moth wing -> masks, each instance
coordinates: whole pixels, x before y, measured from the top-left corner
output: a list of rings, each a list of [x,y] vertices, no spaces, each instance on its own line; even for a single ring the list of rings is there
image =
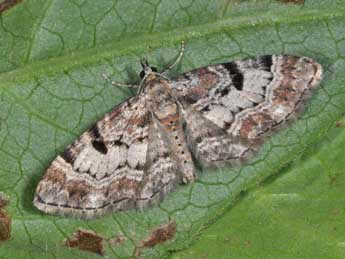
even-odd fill
[[[148,135],[150,123],[150,115],[145,104],[145,98],[131,98],[117,106],[107,114],[90,129],[84,133],[60,155],[54,160],[37,186],[34,201],[34,205],[39,209],[47,213],[69,215],[77,217],[90,218],[102,215],[110,211],[132,208],[136,206],[137,193],[143,179],[146,166],[148,143]]]
[[[186,133],[194,155],[206,166],[218,165],[227,162],[231,164],[246,159],[259,145],[264,136],[268,135],[291,118],[298,114],[306,100],[322,78],[322,69],[320,65],[310,58],[287,55],[274,55],[272,56],[263,56],[252,59],[242,60],[199,68],[181,75],[171,80],[173,90],[182,107],[186,126]]]
[[[175,188],[178,183],[181,182],[180,169],[176,160],[177,158],[174,154],[165,131],[158,121],[153,116],[152,118],[149,131],[147,161],[145,174],[138,193],[137,204],[136,203],[137,208],[143,208],[160,202],[166,195],[168,193]]]

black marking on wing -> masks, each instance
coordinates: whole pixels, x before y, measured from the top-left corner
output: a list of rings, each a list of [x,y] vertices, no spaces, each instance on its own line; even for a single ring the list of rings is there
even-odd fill
[[[261,56],[259,59],[259,61],[262,66],[261,68],[268,72],[271,72],[271,67],[273,63],[272,58],[272,56],[270,55],[264,55],[266,56]]]
[[[231,87],[228,86],[222,89],[218,88],[219,89],[216,89],[215,93],[217,94],[221,94],[219,95],[224,96],[228,94],[229,92],[229,88]]]
[[[97,139],[101,138],[101,133],[100,135],[99,129],[96,123],[89,131],[90,132],[90,136],[95,139]]]
[[[92,146],[98,151],[103,154],[107,154],[108,150],[105,144],[102,140],[93,140],[92,142]]]
[[[224,88],[226,89],[221,90],[221,95],[224,96],[228,94],[229,93],[229,89],[228,88]]]
[[[93,210],[102,209],[111,205],[121,202],[125,200],[130,199],[130,197],[125,197],[111,202],[107,202],[103,203],[103,205],[96,207],[89,207],[73,206],[66,204],[60,204],[51,202],[47,202],[43,200],[40,196],[36,194],[37,201],[42,204],[45,204],[50,206],[66,208],[70,208],[80,210]]]
[[[171,157],[171,153],[169,152],[164,152],[164,153],[153,158],[152,163],[155,164],[160,158],[164,158],[165,159]]]
[[[223,66],[228,70],[230,75],[232,79],[232,82],[235,88],[240,91],[243,89],[243,82],[244,78],[242,73],[238,68],[237,64],[235,62],[232,62],[228,63],[224,63]]]
[[[180,76],[186,80],[190,81],[191,79],[190,73],[191,72],[187,73],[182,74],[182,76]]]
[[[133,169],[140,171],[142,171],[146,168],[145,165],[146,164],[142,165],[139,163],[138,162],[134,168],[133,167],[129,165],[128,161],[125,161],[125,162],[119,165],[116,169],[116,170],[120,170],[124,168]],[[105,178],[104,176],[102,179]]]
[[[61,156],[66,162],[71,164],[73,163],[75,159],[75,155],[73,153],[70,148],[66,148],[68,149],[65,149],[63,153],[62,152]]]
[[[96,123],[89,131],[90,137],[93,139],[91,143],[94,148],[99,152],[103,154],[107,154],[108,150],[108,149],[105,144],[103,140],[98,127]]]
[[[116,146],[120,146],[124,145],[128,150],[129,146],[127,143],[121,141],[121,139],[117,140],[116,140],[112,142],[111,141],[111,145]]]
[[[207,105],[200,110],[202,112],[206,112],[210,111],[210,105],[209,104]]]

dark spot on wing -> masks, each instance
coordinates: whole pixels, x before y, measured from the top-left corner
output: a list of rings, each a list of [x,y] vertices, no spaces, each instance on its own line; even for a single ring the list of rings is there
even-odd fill
[[[75,155],[73,153],[70,148],[66,148],[68,149],[65,149],[63,153],[62,152],[61,156],[66,162],[71,164],[73,163],[75,159]]]
[[[103,154],[107,154],[108,150],[105,144],[102,140],[93,140],[92,142],[92,146],[99,152]]]
[[[186,73],[182,75],[183,76],[180,76],[186,80],[191,80],[190,74],[188,73]]]
[[[221,95],[224,96],[228,94],[229,93],[229,89],[226,88],[221,90]]]
[[[101,138],[101,133],[100,135],[99,129],[97,125],[97,124],[95,125],[89,130],[90,134],[91,137],[95,139],[97,139]]]
[[[123,142],[120,140],[116,140],[112,142],[111,145],[116,146],[122,146],[123,145],[127,148],[129,148],[129,145],[127,143]]]
[[[138,137],[137,140],[138,142],[142,142],[147,138],[145,137]]]
[[[229,63],[225,63],[223,64],[226,69],[228,70],[232,80],[232,82],[235,88],[240,91],[241,90],[243,89],[243,80],[244,80],[242,72],[239,70],[237,65],[235,62],[231,62]]]
[[[210,105],[207,105],[200,110],[203,112],[211,111],[210,110]]]
[[[74,200],[72,201],[78,200],[82,200],[85,196],[89,195],[91,187],[90,186],[90,185],[83,180],[71,180],[67,183],[66,188],[69,195],[69,199]]]
[[[219,94],[219,92],[222,97],[228,94],[229,93],[229,89],[227,88],[222,88],[224,89],[218,88],[217,90],[216,88],[215,94]]]
[[[271,72],[271,67],[273,63],[272,60],[272,56],[270,55],[266,55],[261,57],[260,56],[259,61],[262,66],[261,68],[268,72]]]

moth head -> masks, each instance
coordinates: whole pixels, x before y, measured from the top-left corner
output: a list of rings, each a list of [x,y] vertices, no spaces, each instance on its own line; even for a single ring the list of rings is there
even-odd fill
[[[142,71],[140,73],[140,78],[142,79],[147,75],[154,72],[158,72],[157,68],[155,67],[153,67],[149,65],[147,60],[145,59],[141,59],[140,62],[142,67]]]

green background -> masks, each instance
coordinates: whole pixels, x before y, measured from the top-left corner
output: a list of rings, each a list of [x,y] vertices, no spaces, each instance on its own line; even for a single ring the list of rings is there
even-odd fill
[[[345,132],[342,128],[334,128],[335,122],[342,118],[345,108],[345,4],[341,1],[322,0],[305,1],[304,5],[283,4],[279,1],[269,1],[135,0],[94,1],[78,0],[32,0],[23,2],[0,15],[0,189],[10,197],[10,204],[6,209],[13,221],[11,239],[0,244],[0,258],[98,258],[94,254],[64,247],[62,242],[80,227],[93,230],[106,238],[123,235],[127,238],[120,246],[105,245],[105,258],[130,258],[141,241],[150,234],[151,229],[170,220],[177,220],[177,234],[172,241],[141,251],[144,258],[245,258],[345,258],[344,197],[345,180],[343,156]],[[181,65],[171,74],[178,74],[200,66],[259,55],[287,53],[312,57],[324,67],[324,79],[300,118],[285,130],[267,140],[257,156],[246,166],[200,173],[196,183],[178,188],[159,205],[140,212],[131,211],[117,213],[95,220],[86,221],[41,214],[32,204],[34,190],[45,169],[55,156],[113,106],[129,97],[133,92],[113,87],[101,77],[103,72],[119,81],[131,82],[136,80],[140,67],[138,60],[145,56],[152,65],[162,68],[176,56],[182,39],[186,42],[186,51]],[[176,252],[191,245],[187,250]]]

